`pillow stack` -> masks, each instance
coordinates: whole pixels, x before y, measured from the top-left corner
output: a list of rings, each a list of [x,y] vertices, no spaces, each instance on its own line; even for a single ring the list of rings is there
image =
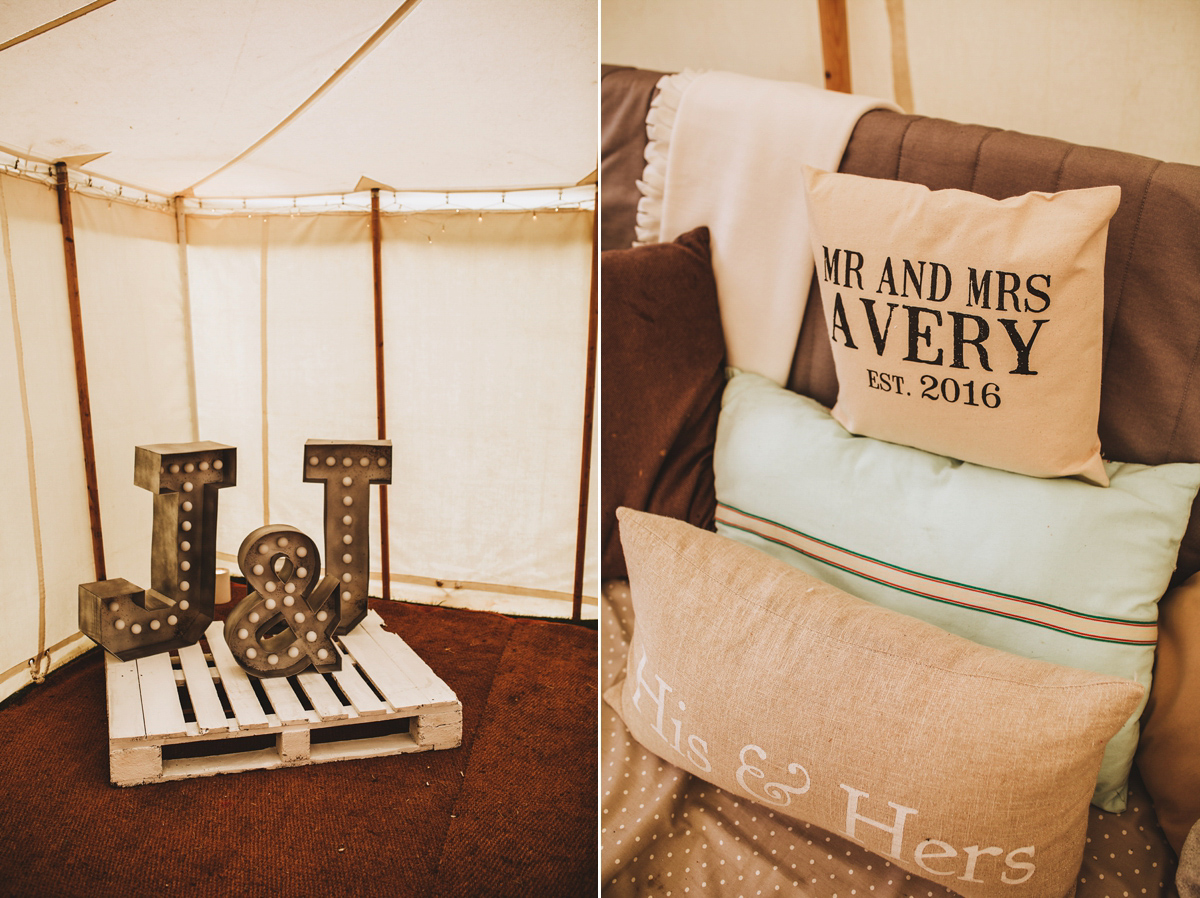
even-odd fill
[[[755,374],[738,373],[726,386],[714,457],[718,532],[761,550],[864,599],[923,620],[981,644],[1033,658],[1104,673],[1150,686],[1156,640],[1157,602],[1168,586],[1179,546],[1200,481],[1200,465],[1172,464],[1157,466],[1109,463],[1104,468],[1111,485],[1105,490],[1073,478],[1041,479],[965,463],[915,449],[851,435],[822,406]],[[1096,804],[1115,813],[1124,808],[1127,776],[1137,744],[1139,703],[1109,747],[1096,790]]]
[[[1200,464],[1137,465],[1105,461],[1097,433],[1103,341],[1103,276],[1108,224],[1121,199],[1118,186],[1001,199],[809,169],[805,172],[813,251],[840,392],[832,411],[757,374],[732,371],[723,394],[714,455],[717,537],[665,518],[624,510],[620,525],[637,622],[624,679],[605,694],[638,740],[664,758],[728,790],[851,838],[896,864],[966,895],[1071,895],[1082,854],[1088,803],[1121,812],[1155,660],[1159,598],[1167,589],[1200,482]],[[1175,768],[1160,757],[1195,741],[1185,720],[1156,725],[1142,755],[1167,781]],[[1187,801],[1172,806],[1173,842],[1184,836],[1198,811]],[[1167,652],[1173,670],[1195,660]]]

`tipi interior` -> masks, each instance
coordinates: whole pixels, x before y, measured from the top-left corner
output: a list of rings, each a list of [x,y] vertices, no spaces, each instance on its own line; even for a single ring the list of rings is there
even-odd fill
[[[342,5],[94,3],[47,2],[8,5],[0,38],[0,74],[7,85],[0,162],[4,248],[4,460],[10,475],[1,551],[9,585],[0,661],[6,695],[85,648],[76,620],[76,586],[108,576],[148,582],[152,498],[133,484],[133,446],[209,439],[238,448],[239,484],[221,494],[217,559],[237,577],[237,545],[257,525],[283,521],[317,534],[322,516],[320,488],[301,482],[306,439],[391,439],[398,475],[387,490],[389,595],[439,603],[470,599],[525,614],[571,617],[574,596],[595,617],[594,549],[579,524],[587,375],[595,155],[596,20],[593,3],[529,3],[504,9],[460,0]],[[55,168],[62,160],[73,221],[79,316],[71,320]],[[383,593],[378,494],[371,524],[373,596]],[[379,321],[373,296],[372,187],[378,205]],[[90,445],[81,437],[79,384],[87,389]],[[75,361],[73,337],[87,361]]]

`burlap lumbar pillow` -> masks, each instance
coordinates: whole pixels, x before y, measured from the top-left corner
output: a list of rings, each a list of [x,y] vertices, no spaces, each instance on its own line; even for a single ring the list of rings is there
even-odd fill
[[[1000,201],[958,189],[932,191],[922,185],[806,169],[812,245],[839,385],[833,416],[850,431],[964,460],[1039,477],[1075,475],[1107,486],[1097,433],[1102,358],[1103,278],[1108,223],[1120,200],[1119,186],[1022,195]]]
[[[623,509],[619,514],[636,618],[626,675],[605,694],[639,743],[708,782],[798,819],[844,835],[910,872],[940,882],[966,896],[1064,896],[1072,893],[1083,852],[1089,802],[1104,746],[1142,697],[1143,687],[1131,682],[1014,656],[951,635],[918,620],[865,603],[753,549],[678,521]]]

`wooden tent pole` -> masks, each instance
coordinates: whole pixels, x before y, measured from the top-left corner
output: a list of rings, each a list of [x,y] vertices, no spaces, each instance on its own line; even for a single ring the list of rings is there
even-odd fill
[[[593,216],[593,227],[591,253],[591,277],[589,307],[589,320],[584,405],[584,411],[576,553],[573,592],[572,620],[581,621],[583,585],[586,562],[586,541],[588,518],[588,505],[592,452],[598,318],[598,224],[599,196],[597,192]]]
[[[376,388],[378,439],[386,440],[384,348],[381,236],[381,218],[379,200],[379,188],[371,188],[371,227],[374,305]],[[383,600],[390,600],[390,546],[388,520],[388,499],[387,484],[380,484],[381,574],[382,581],[381,588]]]
[[[827,89],[849,93],[852,89],[845,0],[818,0],[825,83]]]
[[[887,0],[886,6],[888,15],[891,44],[891,51],[893,82],[893,90],[896,102],[906,113],[914,113],[911,73],[908,56],[908,44],[906,30],[904,0]]]
[[[107,580],[99,500],[89,392],[72,215],[70,200],[67,165],[60,161],[55,163],[56,187],[63,241],[69,312],[71,325],[83,453],[85,480],[89,511],[96,580]]]

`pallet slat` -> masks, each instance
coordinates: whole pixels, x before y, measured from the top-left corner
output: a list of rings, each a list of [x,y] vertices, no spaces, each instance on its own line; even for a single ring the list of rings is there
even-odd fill
[[[182,736],[187,734],[186,724],[180,703],[178,691],[169,654],[164,652],[137,660],[142,706],[147,736]]]
[[[220,675],[222,684],[226,693],[240,729],[250,729],[264,727],[269,723],[248,676],[234,658],[224,638],[223,624],[215,620],[207,629],[206,636],[214,663]]]
[[[333,691],[322,674],[310,671],[299,673],[295,678],[299,683],[312,704],[314,709],[322,720],[334,720],[345,719],[350,715],[347,709]]]
[[[382,648],[393,663],[402,668],[405,674],[424,694],[431,704],[456,700],[454,694],[398,635],[385,629],[382,620],[376,615],[365,619],[360,626]]]
[[[386,650],[373,640],[361,624],[355,630],[341,637],[341,641],[360,663],[364,673],[392,706],[398,709],[419,709],[429,704],[425,692],[408,677],[388,656]]]
[[[121,787],[175,779],[458,747],[461,743],[461,705],[454,694],[400,638],[385,631],[373,610],[359,627],[342,638],[343,666],[330,680],[312,670],[289,678],[267,678],[257,681],[269,710],[265,710],[254,684],[231,656],[219,622],[210,626],[207,635],[211,660],[199,644],[180,649],[178,673],[168,652],[126,663],[106,654],[106,686],[109,723],[110,780]],[[184,707],[189,702],[197,721],[185,722]],[[221,702],[218,683],[228,698],[228,708]],[[301,701],[301,691],[314,709],[309,711]],[[382,701],[370,684],[388,699]]]
[[[371,716],[388,713],[389,705],[378,697],[364,679],[351,659],[344,657],[342,668],[333,672],[334,679],[360,716]]]
[[[208,663],[199,644],[194,644],[180,649],[178,653],[186,684],[196,718],[196,723],[200,733],[217,732],[228,732],[232,726],[236,730],[236,722],[228,719],[220,701]]]
[[[266,678],[261,682],[269,697],[279,719],[282,724],[305,723],[310,722],[309,713],[300,702],[287,679],[279,678]]]
[[[136,661],[122,662],[106,653],[106,691],[110,738],[128,739],[144,736],[145,731],[137,666]]]

